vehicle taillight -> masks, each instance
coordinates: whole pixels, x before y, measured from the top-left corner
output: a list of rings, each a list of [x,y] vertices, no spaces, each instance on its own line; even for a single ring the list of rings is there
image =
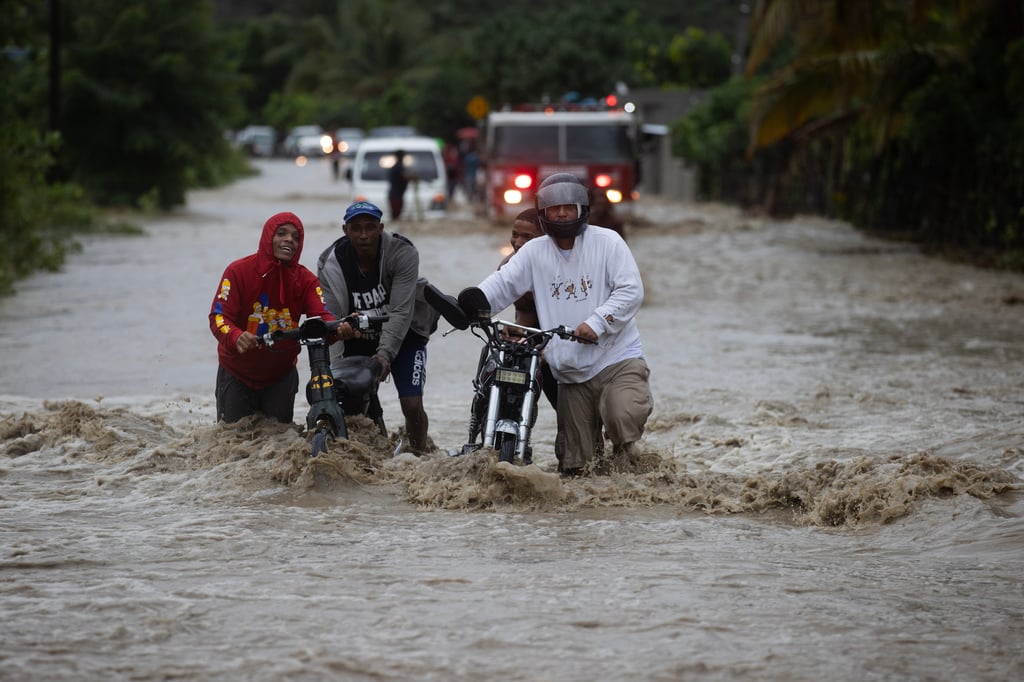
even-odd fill
[[[513,186],[521,190],[530,188],[534,179],[528,174],[517,174],[513,179]]]
[[[601,173],[597,175],[594,179],[595,185],[600,188],[606,188],[612,185],[612,179],[610,175]]]

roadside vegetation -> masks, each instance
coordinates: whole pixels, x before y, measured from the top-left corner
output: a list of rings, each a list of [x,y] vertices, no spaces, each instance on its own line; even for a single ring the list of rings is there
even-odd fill
[[[676,153],[700,167],[702,196],[782,215],[809,211],[844,218],[861,227],[919,241],[937,250],[956,250],[995,266],[1024,268],[1021,197],[1024,193],[1024,57],[1019,0],[812,0],[753,0],[749,2],[629,0],[543,4],[520,0],[426,3],[409,0],[298,0],[286,4],[260,0],[0,0],[0,293],[9,293],[17,280],[37,270],[59,268],[77,233],[100,229],[132,230],[111,220],[111,209],[168,210],[184,203],[188,188],[226,183],[252,170],[226,133],[251,124],[272,125],[281,135],[294,125],[314,123],[326,128],[407,124],[439,138],[474,122],[465,105],[480,96],[492,106],[570,94],[600,98],[621,82],[635,88],[707,89],[706,104],[673,126]]]
[[[675,127],[675,152],[701,165],[701,190],[706,198],[738,203],[780,216],[803,212],[838,217],[866,230],[922,244],[927,250],[989,266],[1024,271],[1024,76],[1023,3],[1017,0],[863,0],[853,3],[836,0],[760,0],[752,18],[752,38],[744,76],[713,88],[706,103]]]

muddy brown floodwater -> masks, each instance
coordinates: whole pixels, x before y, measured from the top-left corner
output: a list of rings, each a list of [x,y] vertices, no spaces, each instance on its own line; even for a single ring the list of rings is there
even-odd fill
[[[0,678],[15,680],[409,680],[1003,680],[1024,678],[1024,277],[929,259],[909,245],[868,238],[844,224],[811,218],[781,222],[751,217],[729,208],[644,199],[628,222],[628,239],[644,276],[647,299],[638,319],[657,405],[631,472],[564,481],[554,475],[553,416],[545,403],[538,418],[534,467],[499,465],[491,452],[451,458],[446,451],[462,445],[479,340],[442,327],[430,341],[426,401],[436,453],[418,460],[355,419],[351,439],[312,461],[298,425],[306,406],[300,392],[296,425],[215,424],[212,395],[217,356],[205,315],[226,262],[255,251],[262,222],[275,211],[292,210],[306,222],[305,265],[336,237],[350,190],[321,164],[260,161],[260,175],[214,191],[191,192],[187,210],[141,218],[145,236],[89,236],[61,273],[35,275],[0,305]],[[410,237],[421,251],[423,274],[448,292],[477,283],[499,263],[508,233],[460,207],[446,220],[388,225]],[[387,423],[396,432],[402,420],[392,385],[381,388]]]

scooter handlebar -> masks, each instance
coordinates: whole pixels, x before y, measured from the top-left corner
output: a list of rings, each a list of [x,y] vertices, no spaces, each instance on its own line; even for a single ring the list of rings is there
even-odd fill
[[[383,324],[389,320],[389,314],[385,312],[378,312],[374,314],[359,312],[351,314],[342,320],[360,331],[379,330]]]
[[[389,313],[381,311],[376,311],[372,314],[364,311],[356,311],[339,320],[326,321],[319,317],[306,318],[298,327],[286,330],[277,330],[258,336],[259,343],[270,347],[277,342],[287,340],[293,340],[303,343],[319,339],[328,340],[334,336],[339,325],[346,322],[361,332],[379,329],[389,318]]]

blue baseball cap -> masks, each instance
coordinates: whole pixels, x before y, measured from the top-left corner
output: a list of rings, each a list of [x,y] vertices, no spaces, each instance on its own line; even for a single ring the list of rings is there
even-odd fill
[[[380,208],[374,204],[366,201],[359,201],[352,204],[346,209],[343,220],[347,224],[350,220],[359,215],[368,215],[372,216],[378,220],[381,220],[383,214]]]

